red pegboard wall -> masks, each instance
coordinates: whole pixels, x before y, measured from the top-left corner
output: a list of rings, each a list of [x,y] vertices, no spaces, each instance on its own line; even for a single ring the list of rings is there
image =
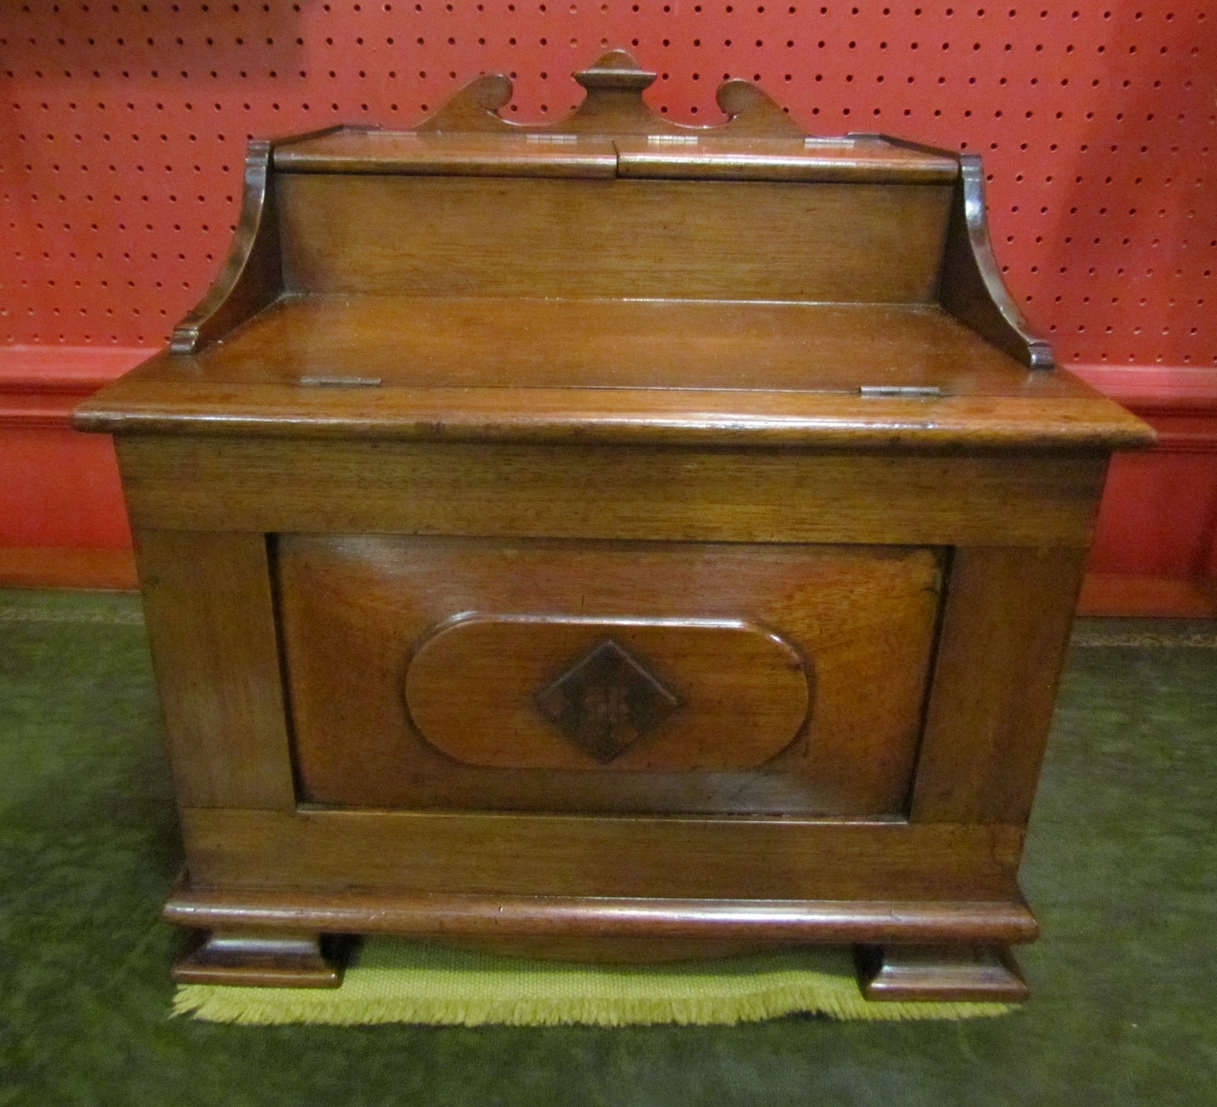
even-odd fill
[[[1065,361],[1217,366],[1217,314],[1211,289],[1217,264],[1217,195],[1210,166],[1217,127],[1217,9],[1202,2],[932,3],[571,0],[246,3],[5,3],[0,3],[0,230],[0,344],[134,345],[163,343],[174,321],[197,302],[225,255],[240,201],[242,156],[247,137],[290,133],[346,121],[407,128],[479,72],[508,71],[517,82],[512,117],[537,121],[562,115],[582,97],[569,75],[609,47],[624,47],[662,75],[647,95],[655,107],[681,123],[715,123],[714,90],[727,76],[754,79],[816,134],[873,129],[985,155],[994,239],[1010,288]]]

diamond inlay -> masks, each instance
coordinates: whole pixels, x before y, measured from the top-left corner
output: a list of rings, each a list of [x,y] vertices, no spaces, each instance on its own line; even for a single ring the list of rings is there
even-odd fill
[[[535,697],[536,706],[567,737],[602,763],[611,762],[680,705],[680,700],[617,643],[607,638]]]

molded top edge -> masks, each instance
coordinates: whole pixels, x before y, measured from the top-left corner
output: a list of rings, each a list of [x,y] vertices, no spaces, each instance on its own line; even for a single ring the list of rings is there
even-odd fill
[[[771,180],[877,182],[947,184],[959,177],[958,161],[953,156],[914,151],[878,136],[804,137],[743,137],[718,134],[621,136],[529,133],[515,134],[345,131],[275,148],[273,162],[276,171],[372,174],[646,177],[682,177]]]
[[[612,51],[573,77],[588,91],[584,102],[563,120],[550,124],[517,124],[498,114],[512,97],[512,82],[500,73],[478,76],[412,131],[397,132],[351,126],[272,142],[274,169],[289,172],[401,173],[459,175],[617,176],[646,177],[688,176],[736,179],[950,182],[959,175],[959,161],[953,153],[874,134],[854,134],[830,138],[810,136],[760,88],[744,80],[728,80],[718,89],[717,100],[727,120],[707,126],[679,125],[652,111],[641,96],[655,78],[624,51]]]

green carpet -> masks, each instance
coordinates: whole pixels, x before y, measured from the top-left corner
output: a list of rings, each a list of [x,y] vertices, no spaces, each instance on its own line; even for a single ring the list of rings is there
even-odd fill
[[[1043,925],[1044,939],[1019,953],[1034,993],[1029,1005],[1009,1017],[951,1022],[866,1023],[795,1017],[728,1027],[602,1027],[234,1026],[170,1017],[173,990],[167,971],[180,941],[157,917],[180,860],[138,600],[128,596],[2,592],[0,604],[0,1104],[270,1107],[274,1105],[684,1105],[880,1104],[884,1107],[1049,1107],[1085,1104],[1210,1105],[1217,1079],[1217,748],[1217,628],[1212,624],[1089,622],[1071,656],[1023,870],[1023,885]]]
[[[795,1014],[822,1014],[841,1019],[897,1020],[987,1017],[1009,1014],[1014,1007],[1001,1003],[868,1002],[858,991],[850,948],[837,946],[781,950],[736,957],[653,965],[599,965],[521,959],[381,936],[367,940],[337,989],[256,988],[191,984],[178,987],[174,1002],[175,1012],[213,1021],[263,1025],[297,1023],[352,1025],[401,1022],[474,1026],[493,1024],[532,1026],[571,1024],[614,1026],[663,1024],[728,1025]]]

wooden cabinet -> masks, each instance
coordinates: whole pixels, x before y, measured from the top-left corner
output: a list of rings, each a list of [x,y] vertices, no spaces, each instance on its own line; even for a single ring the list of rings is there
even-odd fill
[[[985,231],[978,161],[875,136],[810,139],[752,85],[730,81],[719,93],[729,123],[695,130],[652,116],[640,96],[652,77],[616,53],[579,75],[589,98],[569,119],[548,128],[513,126],[496,113],[511,91],[504,78],[481,78],[413,133],[346,129],[250,147],[243,217],[226,270],[171,346],[77,410],[77,425],[117,435],[185,839],[186,872],[165,913],[210,937],[175,969],[179,979],[332,985],[340,976],[322,936],[385,931],[595,956],[675,956],[794,941],[856,943],[865,990],[876,998],[1025,995],[1007,947],[1037,934],[1015,877],[1099,491],[1110,450],[1149,442],[1148,428],[1054,366],[1001,287]]]

